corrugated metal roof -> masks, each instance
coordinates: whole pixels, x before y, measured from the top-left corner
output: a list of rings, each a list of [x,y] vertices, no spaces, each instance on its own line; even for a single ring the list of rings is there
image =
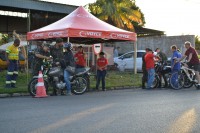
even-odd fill
[[[52,12],[61,13],[69,14],[77,8],[79,6],[75,6],[62,4],[47,2],[35,0],[1,0],[0,5],[1,6],[17,8],[26,9],[36,10]]]

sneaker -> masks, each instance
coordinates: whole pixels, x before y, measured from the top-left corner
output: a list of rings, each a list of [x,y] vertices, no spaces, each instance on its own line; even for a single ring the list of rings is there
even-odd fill
[[[150,87],[146,88],[146,90],[152,90],[153,88],[154,87]]]
[[[106,89],[102,89],[102,91],[106,91]]]
[[[61,96],[65,95],[64,91],[62,89],[60,94],[63,95]]]
[[[15,86],[11,86],[11,88],[18,88]]]
[[[67,96],[71,96],[73,94],[71,92],[67,92],[66,95]]]
[[[196,89],[199,90],[200,90],[200,84],[198,84]]]
[[[99,91],[99,88],[95,88],[94,90]]]
[[[14,85],[16,84],[11,84],[11,88],[18,88]]]
[[[5,88],[10,89],[8,88],[12,88],[10,84],[6,84],[5,87]]]
[[[49,95],[51,96],[57,96],[57,93],[53,93],[51,94]]]

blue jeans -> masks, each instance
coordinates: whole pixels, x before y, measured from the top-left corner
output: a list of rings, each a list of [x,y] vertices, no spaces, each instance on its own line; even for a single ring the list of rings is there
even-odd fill
[[[70,79],[69,79],[71,75],[70,74],[68,71],[64,70],[64,80],[66,84],[67,93],[71,93],[71,84]]]
[[[98,89],[99,88],[100,80],[102,80],[102,90],[105,90],[105,77],[107,72],[105,71],[107,70],[99,71],[101,70],[97,70],[97,76],[96,89]]]
[[[152,86],[155,76],[155,70],[156,69],[152,68],[148,70],[148,75],[147,88],[150,88]]]
[[[171,78],[171,83],[176,87],[178,87],[179,84],[178,79],[178,74],[179,73],[175,74],[172,73],[180,72],[179,71],[178,69],[172,69],[171,73],[174,74],[173,75]]]

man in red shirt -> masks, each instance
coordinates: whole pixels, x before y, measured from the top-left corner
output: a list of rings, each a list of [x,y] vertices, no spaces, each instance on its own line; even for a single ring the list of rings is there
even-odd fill
[[[74,56],[75,58],[76,68],[84,68],[86,65],[86,59],[85,61],[86,58],[85,53],[83,51],[83,47],[81,46],[78,47],[78,51]]]
[[[200,66],[199,62],[200,63],[198,58],[198,54],[196,50],[192,47],[190,42],[188,41],[186,41],[185,44],[185,48],[187,49],[185,53],[179,61],[180,61],[186,58],[187,62],[187,65],[191,68],[192,66],[195,71],[196,79],[198,82],[198,89],[200,89],[200,76],[199,74],[200,70]]]
[[[107,69],[108,61],[105,57],[104,54],[105,56],[104,52],[100,52],[99,56],[100,56],[97,60],[97,78],[96,87],[97,91],[99,88],[100,80],[102,80],[102,91],[106,91],[105,86],[105,78],[106,74],[107,70],[106,72]]]
[[[155,71],[154,66],[155,68],[154,64],[155,66],[154,61],[154,57],[153,53],[151,49],[149,49],[149,50],[145,56],[146,69],[148,73],[147,90],[148,89],[152,89],[152,87],[151,87],[153,83],[155,75]]]

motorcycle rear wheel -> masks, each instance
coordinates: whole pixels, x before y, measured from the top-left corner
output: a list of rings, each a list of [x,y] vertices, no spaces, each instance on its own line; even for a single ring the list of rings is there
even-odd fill
[[[192,82],[188,79],[187,75],[184,75],[184,83],[183,87],[185,88],[189,88],[193,86],[194,83]]]
[[[31,96],[36,96],[36,92],[38,80],[38,78],[34,78],[29,82],[28,87],[28,92],[29,92]],[[48,91],[48,82],[44,80],[44,84],[46,89],[46,94]]]
[[[87,88],[87,82],[85,78],[81,77],[76,77],[73,82],[75,83],[72,85],[72,93],[76,95],[80,95],[86,92]]]

